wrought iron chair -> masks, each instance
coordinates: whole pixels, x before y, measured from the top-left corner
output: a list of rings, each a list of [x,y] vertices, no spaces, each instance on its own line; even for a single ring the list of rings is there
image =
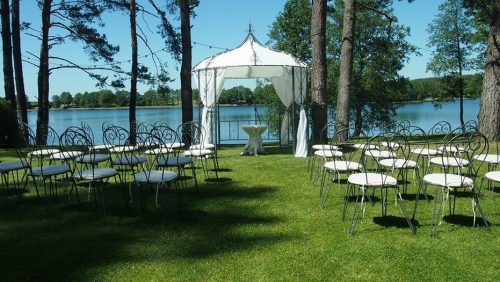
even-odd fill
[[[124,209],[124,213],[128,207],[128,202],[127,197],[121,176],[116,169],[109,167],[99,167],[96,165],[87,165],[97,158],[97,152],[92,149],[93,144],[88,135],[84,130],[78,127],[70,127],[61,134],[60,142],[62,146],[73,148],[78,151],[84,152],[84,155],[72,159],[73,174],[73,178],[76,181],[84,181],[89,183],[89,189],[94,190],[94,197],[100,213],[101,221],[106,221],[105,194],[105,187],[112,177],[115,181],[116,185],[121,188],[125,200]],[[73,190],[78,193],[75,185],[71,190],[67,201],[61,213],[61,216],[71,197]],[[83,161],[85,159],[91,161],[89,162]]]
[[[8,197],[11,193],[9,189],[13,187],[18,198],[16,208],[22,195],[26,189],[29,180],[28,175],[28,171],[31,167],[27,157],[29,152],[25,149],[29,147],[28,140],[25,140],[25,136],[23,133],[23,128],[20,126],[19,137],[14,144],[14,148],[17,156],[17,160],[11,161],[0,161],[0,169],[1,185],[4,189],[2,196],[3,208],[8,210]]]
[[[351,220],[348,229],[348,235],[353,235],[355,230],[356,225],[359,218],[360,211],[363,210],[363,216],[364,214],[364,200],[367,199],[371,200],[370,191],[381,190],[382,216],[387,216],[387,206],[388,192],[392,190],[395,192],[396,200],[403,213],[412,234],[415,234],[415,229],[409,217],[402,197],[399,188],[397,178],[384,172],[378,161],[374,163],[377,165],[376,172],[362,172],[349,175],[347,182],[348,182],[348,186],[346,195],[352,194],[356,194],[356,199]],[[406,138],[402,135],[396,133],[391,135],[385,134],[380,134],[371,138],[367,144],[367,148],[385,142],[388,144],[400,144],[397,148],[406,147]],[[343,219],[345,218],[345,212],[347,208],[348,200],[346,196],[344,208]],[[363,163],[364,157],[362,153],[360,163]],[[401,159],[407,159],[410,157],[402,155]],[[407,150],[402,150],[403,153],[408,153],[409,149]]]
[[[57,200],[57,183],[65,183],[66,185],[71,185],[71,190],[76,187],[76,181],[71,175],[73,171],[70,163],[62,161],[62,163],[58,164],[51,159],[47,164],[44,158],[53,154],[62,152],[64,147],[60,142],[59,136],[54,129],[47,125],[42,125],[39,129],[39,134],[38,138],[32,135],[32,131],[28,134],[30,139],[29,143],[33,145],[33,149],[30,153],[31,161],[31,166],[29,170],[29,175],[31,176],[38,196],[40,188],[43,188],[44,194],[44,199],[47,209],[47,217],[51,216],[52,203]],[[33,160],[33,156],[37,160],[36,164]],[[77,193],[78,203],[79,201],[79,197]]]
[[[216,178],[218,178],[218,171],[219,169],[217,153],[211,149],[208,148],[212,147],[215,148],[213,144],[205,144],[206,137],[206,133],[202,125],[196,122],[188,122],[180,125],[178,131],[181,131],[182,140],[190,140],[190,144],[188,148],[184,151],[184,155],[193,158],[193,162],[199,161],[204,172],[205,179],[209,179],[211,170],[215,172]],[[213,170],[211,169],[209,164],[208,159],[212,159]]]
[[[166,166],[158,166],[163,162],[168,164],[169,156],[173,150],[174,143],[166,143],[152,131],[153,132],[138,132],[136,136],[136,141],[143,145],[146,150],[153,151],[156,153],[152,154],[151,153],[152,159],[142,165],[139,170],[132,175],[133,179],[130,186],[135,185],[140,188],[141,194],[141,211],[144,212],[146,204],[147,195],[149,190],[156,186],[156,205],[158,208],[158,196],[159,188],[166,186],[170,188],[172,184],[175,186],[180,211],[182,212],[182,202],[179,189],[177,173],[166,169]],[[133,158],[137,151],[131,151]]]
[[[325,161],[322,167],[320,193],[320,207],[323,208],[326,202],[327,197],[333,183],[337,180],[340,189],[341,181],[341,174],[346,174],[348,177],[350,174],[363,171],[363,165],[356,161],[354,159],[356,149],[352,145],[351,134],[355,131],[349,127],[336,132],[328,141],[328,146],[331,152],[325,155],[332,156],[330,160]],[[331,181],[325,179],[331,174],[332,176]]]
[[[185,143],[182,141],[178,131],[173,129],[168,126],[162,125],[158,125],[153,128],[152,133],[161,140],[167,147],[169,151],[168,158],[162,158],[158,159],[158,167],[169,169],[169,168],[173,168],[177,170],[179,178],[179,180],[183,180],[184,187],[187,187],[187,179],[190,178],[186,173],[186,169],[191,171],[191,178],[193,179],[195,186],[197,192],[198,190],[198,184],[196,174],[196,168],[193,159],[190,157],[181,155],[181,149],[185,148]]]
[[[448,197],[449,203],[450,216],[455,213],[456,197],[458,190],[470,189],[472,193],[472,204],[473,221],[472,225],[476,226],[476,213],[478,210],[489,232],[491,230],[479,201],[480,197],[480,190],[481,186],[476,183],[479,171],[485,161],[478,160],[473,166],[473,155],[487,154],[489,149],[489,144],[487,138],[482,134],[476,131],[469,131],[456,135],[447,141],[443,148],[443,153],[441,156],[443,165],[441,171],[437,173],[429,173],[423,176],[419,189],[425,189],[426,185],[431,185],[435,187],[434,203],[432,214],[431,228],[430,235],[435,236],[437,232],[437,228],[441,223],[444,213],[444,202]],[[416,213],[419,193],[417,195],[414,212],[414,217]],[[457,154],[458,150],[462,153]]]

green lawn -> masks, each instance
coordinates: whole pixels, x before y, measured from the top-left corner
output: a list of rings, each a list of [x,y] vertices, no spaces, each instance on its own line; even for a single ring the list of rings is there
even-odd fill
[[[308,159],[292,157],[291,148],[281,149],[270,145],[265,147],[267,153],[259,156],[239,156],[242,146],[228,146],[219,150],[220,180],[203,181],[200,169],[198,173],[200,186],[198,194],[190,182],[188,189],[182,189],[183,213],[179,214],[174,193],[160,190],[160,208],[154,205],[154,192],[150,193],[145,213],[140,213],[138,189],[134,190],[134,201],[124,219],[119,223],[124,201],[121,193],[113,183],[106,188],[107,222],[102,222],[92,197],[87,202],[88,188],[82,184],[78,189],[83,204],[79,208],[74,197],[60,220],[59,215],[67,194],[60,190],[59,203],[54,205],[51,219],[46,217],[46,206],[38,201],[32,185],[29,193],[25,194],[17,211],[13,213],[14,197],[10,195],[7,210],[0,211],[0,264],[2,281],[277,281],[496,281],[500,279],[500,269],[497,258],[500,248],[500,201],[497,188],[493,201],[486,193],[481,202],[491,225],[491,233],[483,226],[472,229],[471,194],[458,198],[456,216],[446,216],[435,237],[429,237],[432,203],[420,202],[416,222],[417,235],[412,235],[402,216],[401,209],[389,200],[388,219],[381,218],[380,202],[376,201],[374,206],[367,205],[364,219],[358,223],[354,237],[347,236],[348,221],[341,221],[345,184],[333,187],[324,209],[319,208],[319,187],[312,184],[307,169]],[[412,212],[416,192],[415,180],[411,180],[405,202],[408,210]],[[4,151],[0,151],[1,160],[6,160]],[[350,219],[352,203],[347,214]]]

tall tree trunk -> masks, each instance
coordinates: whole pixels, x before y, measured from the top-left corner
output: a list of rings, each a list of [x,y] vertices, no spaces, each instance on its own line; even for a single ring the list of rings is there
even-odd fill
[[[41,125],[45,124],[49,124],[49,108],[50,106],[49,97],[49,37],[50,21],[52,0],[45,0],[43,4],[42,13],[42,39],[40,51],[40,57],[39,70],[37,79],[38,87],[38,102],[36,138],[38,143],[44,144],[45,142],[44,138],[40,133]]]
[[[349,126],[349,120],[350,98],[353,64],[354,41],[355,19],[355,15],[356,9],[355,4],[355,0],[344,0],[345,5],[343,25],[340,71],[339,78],[339,84],[335,122],[338,131]],[[348,137],[345,135],[344,139]]]
[[[130,94],[129,117],[130,133],[131,131],[132,136],[135,136],[136,128],[135,130],[136,118],[137,90],[138,64],[138,47],[137,43],[136,22],[136,4],[135,0],[130,0],[130,26],[131,38],[132,56],[131,79]]]
[[[460,41],[461,43],[459,31],[458,33],[457,31],[456,35],[457,49],[457,60],[459,80],[458,83],[458,89],[460,97],[459,117],[461,126],[463,127],[465,123],[464,120],[464,115],[463,102],[465,94],[464,93],[464,81],[462,73],[462,67],[464,63],[462,53],[461,46]],[[455,16],[454,26],[455,30],[459,30],[458,16]]]
[[[180,76],[181,86],[182,115],[182,123],[193,121],[193,102],[192,96],[193,94],[191,82],[192,55],[191,42],[191,31],[190,16],[191,12],[189,4],[189,0],[180,0],[179,2],[181,17],[181,33],[182,55],[182,59]],[[192,140],[184,140],[184,144],[190,144]],[[183,138],[191,136],[191,134],[182,134]]]
[[[312,135],[313,143],[319,143],[321,139],[321,133],[323,128],[327,123],[326,82],[327,78],[326,55],[326,18],[327,0],[312,0],[312,6],[311,29],[312,57],[312,72],[311,76],[312,94]]]
[[[1,5],[0,10],[1,10],[0,14],[2,27],[1,30],[2,34],[3,62],[4,88],[5,96],[8,101],[10,101],[11,107],[14,111],[17,109],[17,105],[16,101],[14,81],[13,67],[12,56],[12,46],[10,24],[10,13],[9,0],[1,0],[0,3]]]
[[[500,50],[498,46],[500,46],[500,40],[498,36],[500,33],[500,0],[494,0],[494,5],[487,49],[486,61],[483,82],[483,89],[480,102],[480,108],[478,116],[479,125],[479,131],[485,135],[490,141],[500,135],[500,83]]]
[[[20,19],[19,0],[12,0],[12,33],[13,51],[13,55],[15,78],[15,83],[17,95],[19,117],[20,121],[27,124],[28,122],[27,105],[27,101],[24,84],[23,72],[21,52],[20,25]]]

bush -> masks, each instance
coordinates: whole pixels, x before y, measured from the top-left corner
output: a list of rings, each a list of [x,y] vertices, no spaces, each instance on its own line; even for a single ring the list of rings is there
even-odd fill
[[[19,129],[17,117],[17,112],[10,107],[10,102],[0,97],[0,121],[1,119],[0,128],[0,147],[6,148],[10,148],[15,146],[18,141],[19,143]]]

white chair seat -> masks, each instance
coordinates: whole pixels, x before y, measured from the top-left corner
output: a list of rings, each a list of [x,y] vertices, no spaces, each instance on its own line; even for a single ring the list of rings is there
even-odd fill
[[[493,181],[500,182],[500,171],[490,171],[492,172],[487,172],[484,177],[489,180]]]
[[[191,158],[189,157],[170,157],[167,159],[162,159],[158,160],[158,165],[161,166],[181,167],[192,163],[193,162]]]
[[[365,150],[365,155],[370,156],[377,159],[386,158],[392,158],[396,156],[396,155],[394,152],[382,150],[383,151],[377,150],[367,150],[366,152]]]
[[[454,174],[435,173],[431,174],[428,174],[424,176],[422,180],[427,183],[433,185],[451,188],[457,188],[467,186],[473,186],[473,181],[471,178],[460,175]]]
[[[66,160],[75,158],[79,157],[83,155],[83,152],[79,151],[64,151],[66,152],[61,152],[55,153],[50,156],[51,159],[58,160]]]
[[[48,177],[65,173],[72,171],[68,165],[50,165],[48,166],[39,167],[33,168],[31,170],[31,175],[37,177]]]
[[[373,150],[377,150],[378,148],[379,147],[373,144],[367,145],[369,144],[364,143],[360,143],[358,144],[354,144],[354,147],[357,149]]]
[[[21,169],[26,168],[29,166],[28,163],[27,163],[23,161],[15,161],[11,162],[4,162],[0,163],[0,171],[2,174],[6,174],[12,171],[20,170]]]
[[[479,154],[481,155],[477,155],[473,156],[473,159],[478,161],[482,161],[486,162],[490,164],[499,164],[500,162],[500,155],[492,154]]]
[[[124,156],[118,157],[113,160],[113,165],[133,165],[131,166],[137,165],[143,163],[147,161],[147,157],[145,156],[139,156],[133,155],[135,156]]]
[[[214,146],[216,145],[208,143],[210,144],[205,144],[201,145],[199,144],[195,145],[191,145],[189,148],[189,150],[200,149],[212,149],[216,147]]]
[[[117,170],[116,170],[112,168],[96,168],[94,169],[90,169],[84,170],[80,172],[76,172],[74,175],[75,178],[83,180],[89,180],[91,181],[96,180],[100,180],[112,177],[118,174]]]
[[[135,181],[143,183],[165,183],[169,182],[173,180],[177,177],[177,173],[173,172],[174,171],[162,170],[155,170],[153,171],[143,171],[136,173],[133,175],[134,181]]]
[[[49,156],[55,153],[58,153],[59,151],[59,149],[43,149],[41,150],[36,150],[29,153],[28,152],[28,156],[32,157],[34,156],[36,157]]]
[[[166,142],[165,147],[170,148],[180,148],[186,145],[184,144],[186,143],[179,142],[176,142],[172,143],[167,143]]]
[[[324,165],[325,169],[326,169],[330,171],[347,172],[352,171],[359,171],[363,169],[363,166],[356,162],[339,160],[337,161],[326,162]]]
[[[436,149],[420,148],[415,148],[411,150],[412,153],[427,156],[433,156],[440,155],[442,152]]]
[[[380,146],[386,147],[394,149],[398,149],[400,146],[401,145],[395,142],[380,142]]]
[[[90,147],[90,149],[96,151],[108,149],[114,147],[114,145],[106,145],[102,144],[100,145],[94,145]]]
[[[465,148],[456,146],[441,146],[437,149],[440,151],[444,151],[452,153],[458,153],[465,152]]]
[[[193,149],[191,150],[186,150],[184,153],[185,156],[195,156],[193,157],[207,156],[213,153],[212,152],[212,151],[208,149]]]
[[[159,148],[149,149],[145,151],[145,154],[150,155],[168,154],[172,152],[173,152],[172,148],[166,147],[162,148]]]
[[[334,145],[326,144],[316,144],[312,146],[312,149],[315,150],[334,150],[338,149],[338,146]]]
[[[332,157],[340,158],[344,155],[343,154],[341,151],[335,150],[334,151],[328,150],[318,150],[314,152],[314,155],[317,156],[325,158],[334,158]]]
[[[367,187],[376,187],[389,186],[393,186],[397,185],[397,179],[391,176],[383,174],[375,173],[357,173],[351,174],[348,178],[348,182],[352,184]]]
[[[129,145],[126,145],[122,146],[117,146],[109,147],[108,150],[111,153],[116,153],[129,152],[137,149],[137,146]]]
[[[110,158],[108,154],[88,154],[90,155],[86,155],[78,157],[76,159],[77,162],[81,163],[96,164],[105,161],[109,160],[109,158]]]
[[[465,167],[469,165],[470,163],[468,160],[459,158],[449,157],[435,157],[430,159],[431,164],[439,165],[445,167]]]
[[[416,162],[412,160],[398,159],[394,159],[390,158],[388,159],[384,159],[379,161],[379,164],[383,166],[392,168],[397,169],[409,169],[418,167],[417,162]]]

